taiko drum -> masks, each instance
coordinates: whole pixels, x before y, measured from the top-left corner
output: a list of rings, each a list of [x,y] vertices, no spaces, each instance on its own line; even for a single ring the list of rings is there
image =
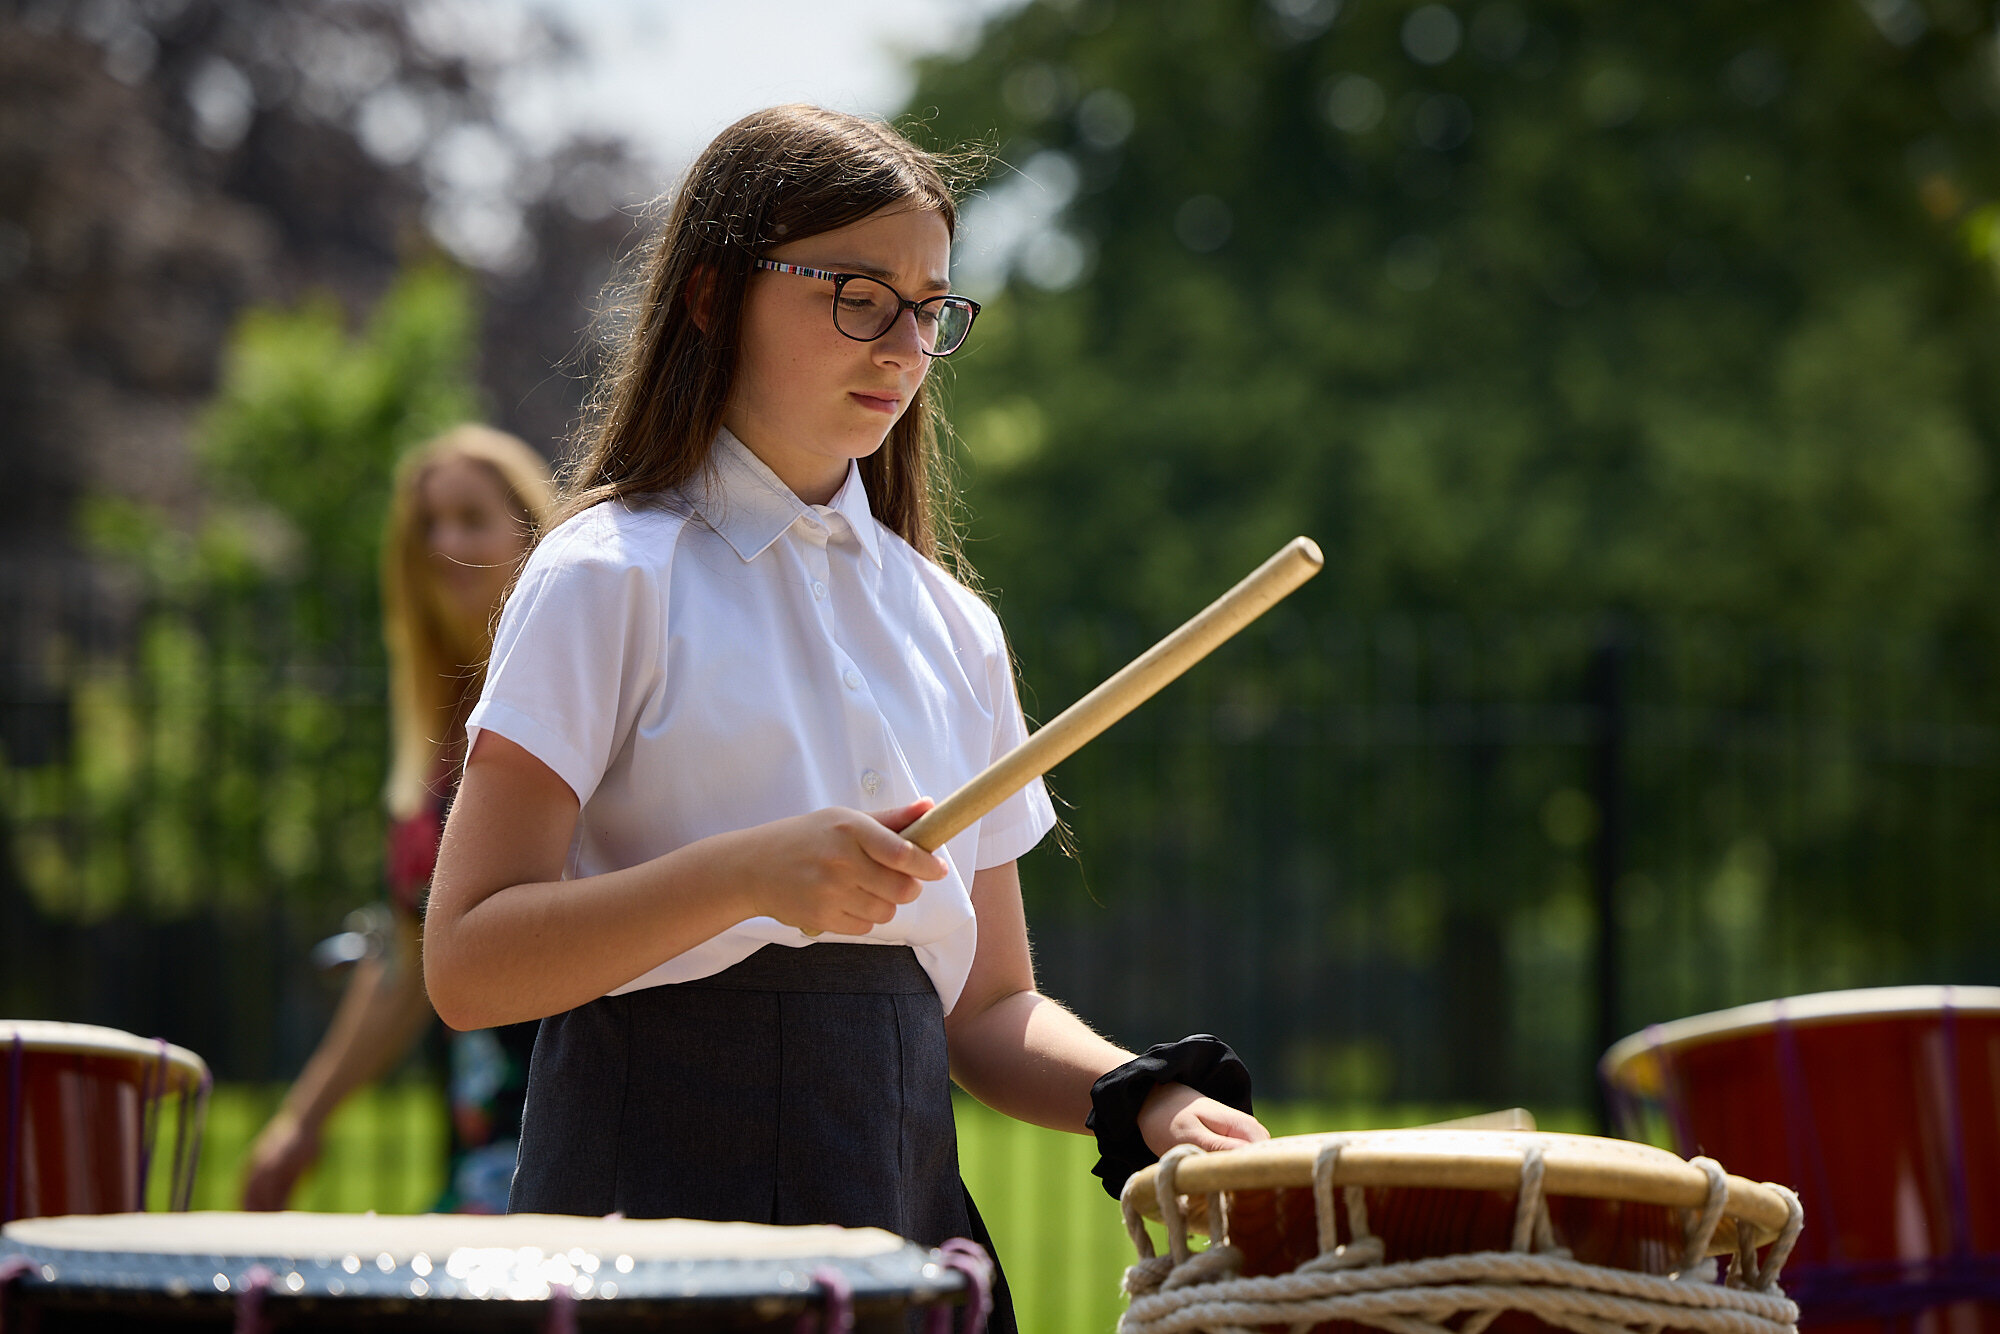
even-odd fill
[[[1197,1230],[1212,1230],[1211,1193],[1222,1201],[1220,1240],[1240,1250],[1246,1279],[1290,1273],[1320,1252],[1312,1171],[1315,1157],[1330,1138],[1344,1141],[1335,1184],[1362,1187],[1370,1232],[1382,1241],[1385,1264],[1510,1249],[1523,1156],[1531,1147],[1541,1152],[1545,1173],[1544,1197],[1554,1243],[1582,1263],[1652,1275],[1673,1274],[1684,1258],[1688,1214],[1706,1198],[1707,1179],[1701,1171],[1665,1150],[1621,1140],[1543,1132],[1421,1128],[1283,1137],[1244,1149],[1189,1159],[1180,1169],[1176,1185],[1185,1196],[1190,1221]],[[1769,1246],[1785,1225],[1789,1206],[1776,1190],[1730,1175],[1728,1209],[1712,1239],[1710,1254],[1733,1254],[1742,1227],[1754,1247]],[[1551,1330],[1551,1326],[1523,1312],[1508,1312],[1488,1328],[1510,1334]],[[1139,1177],[1135,1197],[1150,1217],[1155,1167]],[[1356,1326],[1337,1321],[1317,1328],[1342,1334],[1368,1334]],[[1337,1215],[1341,1245],[1352,1242],[1344,1216]]]
[[[274,1330],[503,1331],[538,1334],[554,1330],[793,1334],[800,1330],[847,1329],[856,1334],[975,1334],[983,1325],[991,1269],[983,1253],[961,1241],[930,1251],[878,1229],[528,1215],[484,1216],[197,1213],[29,1219],[0,1228],[0,1325],[93,1334],[157,1326],[222,1334],[262,1334]]]
[[[115,1213],[142,1210],[160,1111],[170,1098],[179,1102],[168,1194],[175,1208],[187,1208],[210,1073],[199,1057],[181,1047],[108,1028],[46,1021],[0,1021],[0,1221],[50,1215]]]
[[[1786,1272],[1786,1290],[1801,1305],[1802,1325],[1831,1334],[1893,1328],[1916,1334],[2000,1334],[2000,988],[1920,986],[1823,993],[1761,1003],[1657,1025],[1617,1043],[1600,1066],[1624,1129],[1636,1135],[1661,1120],[1682,1152],[1711,1154],[1741,1172],[1776,1176],[1796,1186],[1812,1217]]]

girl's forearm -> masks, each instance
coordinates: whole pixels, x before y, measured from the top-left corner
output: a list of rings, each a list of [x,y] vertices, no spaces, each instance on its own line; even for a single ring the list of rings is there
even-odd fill
[[[695,843],[638,866],[575,880],[552,879],[506,886],[457,911],[435,904],[426,924],[425,971],[434,1007],[447,1025],[466,1030],[545,1017],[593,1001],[750,916],[734,887],[741,881],[730,869],[741,835],[725,835]],[[449,862],[441,857],[440,881]],[[446,894],[445,905],[459,901]]]
[[[1100,1076],[1131,1059],[1132,1055],[1097,1034],[1063,1005],[1031,989],[1011,993],[968,1018],[948,1025],[954,1081],[980,1101],[1017,1119],[1064,1131],[1086,1134],[1085,1119],[1091,1110],[1090,1087]]]
[[[561,878],[580,812],[571,788],[543,763],[503,736],[482,733],[474,748],[440,850],[426,926],[425,975],[433,1005],[446,1024],[465,1029],[546,1017],[598,998],[746,919],[765,915],[813,932],[866,933],[919,895],[922,881],[946,874],[942,861],[894,833],[930,808],[928,800],[875,815],[835,807],[705,838],[635,866],[572,880]]]

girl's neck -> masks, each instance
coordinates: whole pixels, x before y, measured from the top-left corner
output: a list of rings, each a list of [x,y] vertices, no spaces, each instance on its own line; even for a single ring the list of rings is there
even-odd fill
[[[763,438],[752,428],[742,429],[726,416],[724,426],[789,489],[803,502],[809,505],[828,505],[845,481],[849,470],[847,461],[833,459],[803,451],[785,449]]]

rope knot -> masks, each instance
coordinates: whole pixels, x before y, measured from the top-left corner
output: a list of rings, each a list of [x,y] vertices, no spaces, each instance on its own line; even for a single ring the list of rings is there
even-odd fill
[[[1171,1258],[1156,1255],[1144,1257],[1126,1268],[1121,1285],[1124,1294],[1130,1299],[1147,1295],[1159,1290],[1164,1281],[1174,1268]]]

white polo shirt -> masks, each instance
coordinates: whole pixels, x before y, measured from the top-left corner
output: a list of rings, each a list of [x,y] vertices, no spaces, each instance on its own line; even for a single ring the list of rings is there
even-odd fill
[[[727,430],[714,446],[714,476],[663,502],[605,502],[557,527],[537,547],[501,614],[484,691],[467,724],[470,735],[489,728],[527,749],[572,787],[582,807],[565,874],[577,878],[635,865],[703,838],[831,806],[885,810],[927,795],[941,800],[1026,736],[1002,631],[992,609],[873,518],[856,466],[829,506],[806,505]],[[974,871],[1017,859],[1054,825],[1053,809],[1039,779],[941,848],[950,872],[867,936],[807,936],[768,917],[752,918],[657,966],[611,993],[708,977],[772,943],[801,947],[817,940],[911,945],[950,1011],[972,962],[977,932],[967,886]]]

